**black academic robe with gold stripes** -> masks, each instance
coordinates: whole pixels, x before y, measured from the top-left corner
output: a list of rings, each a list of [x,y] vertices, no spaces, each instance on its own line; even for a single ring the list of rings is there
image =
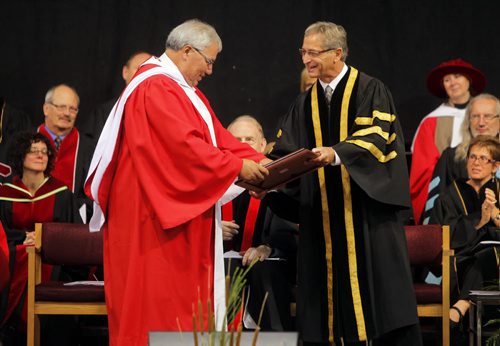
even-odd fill
[[[342,165],[325,167],[299,180],[299,216],[300,230],[298,276],[298,327],[304,340],[310,342],[350,342],[376,339],[396,329],[414,325],[418,331],[418,320],[402,220],[399,211],[410,206],[408,179],[402,131],[398,121],[390,92],[380,81],[350,67],[336,88],[331,100],[329,112],[321,85],[317,82],[309,91],[299,95],[280,124],[277,141],[271,156],[280,157],[297,149],[332,146],[341,160]],[[421,344],[418,339],[407,344]]]

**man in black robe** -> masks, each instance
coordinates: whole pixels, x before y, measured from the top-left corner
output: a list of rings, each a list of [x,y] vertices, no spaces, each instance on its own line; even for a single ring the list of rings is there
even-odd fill
[[[266,198],[260,200],[249,195],[248,191],[245,191],[222,207],[222,226],[225,249],[243,253],[242,265],[247,265],[257,258],[261,261],[253,266],[246,278],[249,287],[248,302],[246,306],[244,317],[244,326],[250,329],[255,328],[266,293],[268,294],[259,326],[262,331],[275,331],[292,330],[292,321],[290,311],[290,304],[293,299],[292,293],[296,275],[296,244],[297,225],[279,217],[268,208]],[[240,142],[248,144],[257,151],[263,153],[267,144],[261,125],[254,117],[247,115],[237,117],[227,128]],[[232,269],[236,266],[231,264]],[[275,260],[265,260],[270,258]]]
[[[72,191],[77,199],[80,210],[80,214],[84,223],[87,223],[91,216],[93,211],[93,206],[92,202],[86,195],[84,191],[84,185],[87,175],[92,155],[95,147],[95,143],[90,137],[81,134],[79,130],[75,127],[75,123],[78,113],[80,100],[78,94],[75,89],[65,84],[60,84],[49,89],[46,94],[43,106],[44,119],[44,123],[38,126],[37,131],[49,139],[52,148],[56,154],[52,176],[61,181]]]
[[[400,211],[410,206],[408,180],[403,137],[390,93],[383,83],[345,64],[347,53],[346,32],[342,27],[330,22],[317,22],[306,29],[300,54],[310,76],[318,79],[311,89],[299,95],[281,122],[277,141],[271,156],[280,157],[300,148],[312,148],[319,155],[313,160],[325,167],[300,179],[298,200],[301,207],[283,208],[284,202],[278,204],[280,210],[297,215],[300,226],[297,313],[299,331],[305,344],[351,344],[371,342],[375,345],[421,345],[421,338],[407,253],[406,240]],[[280,201],[280,193],[272,197]]]

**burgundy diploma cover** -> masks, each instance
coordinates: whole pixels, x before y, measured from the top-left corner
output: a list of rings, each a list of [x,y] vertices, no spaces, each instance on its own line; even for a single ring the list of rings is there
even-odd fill
[[[240,179],[235,182],[235,184],[249,190],[260,192],[270,190],[298,178],[303,175],[318,169],[320,166],[308,161],[318,156],[310,150],[302,148],[276,160],[264,166],[269,170],[269,175],[261,182],[256,184],[247,182]]]

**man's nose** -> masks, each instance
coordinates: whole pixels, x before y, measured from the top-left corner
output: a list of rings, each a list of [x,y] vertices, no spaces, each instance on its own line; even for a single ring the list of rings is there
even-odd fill
[[[211,75],[213,72],[213,66],[212,64],[208,64],[207,66],[206,73],[207,75]]]

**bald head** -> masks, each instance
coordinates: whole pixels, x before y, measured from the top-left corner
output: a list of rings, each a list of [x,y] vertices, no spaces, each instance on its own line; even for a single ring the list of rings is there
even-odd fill
[[[263,153],[265,149],[267,143],[263,132],[262,127],[258,121],[253,117],[248,115],[244,115],[238,117],[234,120],[230,124],[227,129],[234,136],[241,142],[249,144],[253,148],[258,152]]]

